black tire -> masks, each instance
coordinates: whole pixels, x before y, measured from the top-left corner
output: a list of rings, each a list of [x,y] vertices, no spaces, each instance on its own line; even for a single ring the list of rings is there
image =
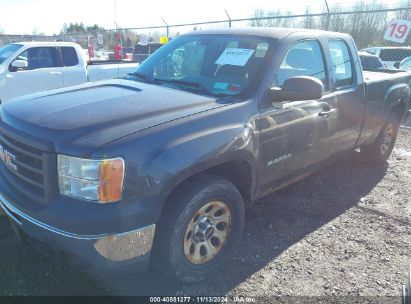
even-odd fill
[[[363,158],[367,161],[374,164],[383,164],[387,161],[391,154],[394,147],[397,136],[399,125],[399,119],[397,113],[391,113],[387,116],[386,121],[379,134],[375,141],[371,144],[360,148],[360,152]]]
[[[205,279],[219,271],[230,261],[241,241],[244,226],[245,212],[244,202],[239,191],[232,183],[225,179],[210,175],[203,175],[182,186],[166,205],[161,217],[157,232],[153,254],[152,265],[166,275],[182,282],[197,282]],[[219,251],[213,258],[211,254],[204,258],[200,253],[205,248],[208,255],[207,247],[200,244],[210,245],[213,241],[214,233],[221,233],[218,229],[224,225],[220,222],[216,224],[210,235],[211,225],[204,234],[196,233],[201,225],[210,218],[206,215],[199,217],[200,211],[204,212],[212,207],[210,216],[223,216],[230,219],[228,225],[222,228],[227,234],[223,242],[216,245],[211,249]],[[202,259],[212,258],[203,264],[201,260],[195,262],[188,260],[198,256]],[[195,254],[191,255],[192,245],[195,249]],[[195,238],[194,234],[200,235],[200,239]],[[225,205],[228,209],[220,208]],[[209,239],[201,239],[202,236]],[[209,206],[206,210],[204,206]],[[218,205],[214,206],[215,201]]]
[[[411,304],[411,262],[409,266],[408,273],[407,284],[403,286],[402,303],[405,304]]]

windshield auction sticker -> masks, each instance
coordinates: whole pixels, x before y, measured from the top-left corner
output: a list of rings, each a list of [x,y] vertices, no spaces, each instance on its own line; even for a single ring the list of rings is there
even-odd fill
[[[224,50],[224,51],[220,56],[215,63],[217,64],[224,65],[226,65],[245,66],[245,65],[254,53],[254,50],[250,49],[234,48],[228,48]]]

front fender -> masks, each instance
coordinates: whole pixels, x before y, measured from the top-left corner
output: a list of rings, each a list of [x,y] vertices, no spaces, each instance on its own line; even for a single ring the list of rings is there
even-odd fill
[[[256,124],[259,114],[258,104],[256,98],[251,100],[235,103],[168,122],[124,137],[114,141],[94,151],[92,156],[96,158],[111,156],[120,156],[125,159],[126,170],[123,194],[124,200],[169,193],[179,184],[186,179],[194,175],[224,163],[235,161],[246,162],[251,172],[252,187],[258,183],[257,164],[260,155],[259,146],[260,135]]]
[[[153,161],[146,167],[144,171],[151,172],[162,172],[158,177],[159,183],[149,185],[153,187],[154,192],[165,193],[171,192],[175,187],[188,178],[192,176],[216,166],[233,161],[239,161],[246,162],[252,170],[251,183],[255,184],[257,179],[255,174],[257,166],[256,156],[258,152],[257,138],[251,125],[229,125],[205,130],[182,137],[167,143],[153,158]]]

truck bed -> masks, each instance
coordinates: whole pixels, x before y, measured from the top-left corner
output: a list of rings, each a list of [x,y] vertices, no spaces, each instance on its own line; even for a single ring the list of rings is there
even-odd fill
[[[129,73],[133,72],[138,66],[138,63],[124,63],[120,64],[118,63],[116,64],[107,64],[91,65],[87,66],[88,73],[88,77],[89,81],[96,81],[114,78],[121,78],[125,77]]]
[[[411,78],[411,74],[407,72],[402,71],[390,70],[382,70],[378,72],[374,71],[364,71],[363,74],[364,80],[366,87],[366,92],[367,102],[369,106],[371,104],[383,106],[385,105],[381,103],[385,98],[386,93],[390,90],[390,88],[398,84],[410,84]]]
[[[397,82],[397,81],[407,79],[411,80],[411,74],[407,72],[398,70],[380,69],[382,70],[368,71],[363,71],[363,74],[364,80],[367,85],[375,82],[379,82],[385,80]]]
[[[409,90],[407,84],[409,85],[411,81],[411,75],[407,72],[395,70],[380,70],[378,71],[363,71],[366,95],[366,105],[364,115],[364,119],[363,130],[359,142],[367,141],[372,142],[381,130],[381,121],[384,121],[384,115],[389,112],[389,105],[393,103],[398,103],[399,99],[401,99],[404,94],[403,90]]]

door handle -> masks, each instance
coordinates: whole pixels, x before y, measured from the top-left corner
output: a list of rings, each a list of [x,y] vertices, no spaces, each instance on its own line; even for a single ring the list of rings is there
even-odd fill
[[[50,72],[50,75],[56,76],[60,76],[63,74],[60,72]]]
[[[331,114],[335,112],[335,109],[330,107],[331,106],[325,106],[322,110],[322,111],[318,113],[318,116],[328,118],[330,115]]]

